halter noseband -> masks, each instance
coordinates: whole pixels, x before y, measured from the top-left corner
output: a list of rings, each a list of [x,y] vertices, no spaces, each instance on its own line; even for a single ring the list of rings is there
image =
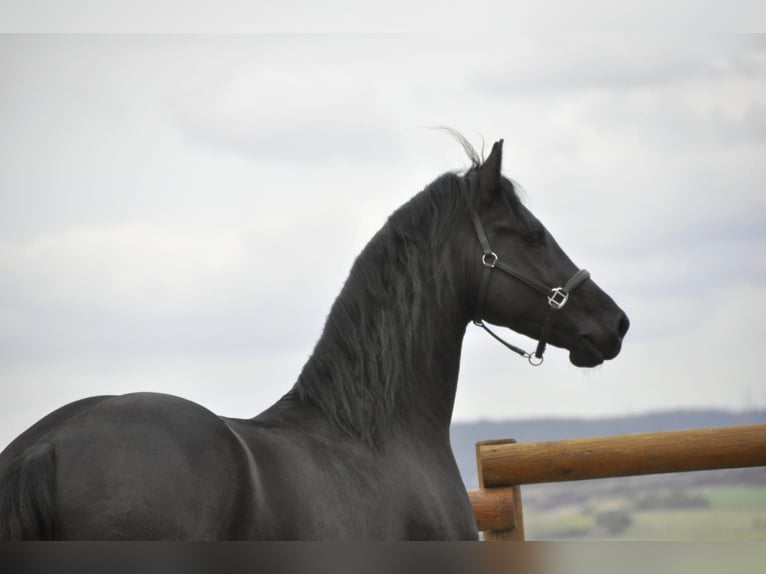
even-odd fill
[[[540,366],[543,361],[543,356],[556,314],[560,310],[567,304],[570,294],[590,277],[588,270],[580,269],[561,287],[551,288],[539,281],[522,273],[501,261],[496,253],[492,249],[478,214],[471,200],[468,188],[468,182],[463,178],[459,178],[459,186],[462,194],[467,204],[471,218],[483,251],[481,261],[483,268],[476,309],[473,323],[486,331],[493,337],[512,351],[527,359],[532,366]],[[533,354],[507,342],[487,327],[482,318],[484,303],[486,298],[490,274],[493,269],[498,269],[515,278],[520,280],[547,297],[549,308],[536,349]]]

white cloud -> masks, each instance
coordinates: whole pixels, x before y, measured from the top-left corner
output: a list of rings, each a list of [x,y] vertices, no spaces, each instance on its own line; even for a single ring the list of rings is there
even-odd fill
[[[375,78],[371,78],[362,61],[350,54],[343,54],[334,40],[317,41],[311,47],[298,40],[293,43],[259,41],[264,51],[272,53],[271,57],[256,57],[255,61],[233,68],[228,60],[229,72],[222,82],[213,84],[199,79],[186,87],[183,94],[176,94],[172,103],[180,129],[191,139],[238,152],[257,162],[283,162],[291,164],[348,158],[356,161],[390,159],[399,152],[391,127],[394,122],[384,101],[378,101]],[[232,47],[225,44],[218,57],[228,56]],[[220,61],[208,60],[204,69],[221,65]]]
[[[468,11],[462,6],[449,7],[433,0],[416,2],[391,0],[384,5],[360,3],[349,0],[328,0],[320,5],[302,0],[290,0],[255,4],[241,0],[196,0],[155,2],[136,0],[128,4],[115,0],[102,0],[96,3],[85,0],[70,0],[65,8],[54,0],[4,0],[0,5],[0,20],[3,30],[18,32],[100,32],[123,33],[149,32],[198,33],[202,32],[313,33],[447,33],[461,40],[472,33],[466,30],[466,21],[472,18],[481,24],[474,33],[485,41],[497,37],[543,31],[561,34],[610,31],[660,32],[677,35],[679,31],[730,32],[761,31],[766,12],[756,0],[709,0],[702,5],[692,0],[645,0],[640,3],[617,3],[606,0],[581,0],[575,3],[561,0],[542,0],[532,3],[515,0],[485,0]]]

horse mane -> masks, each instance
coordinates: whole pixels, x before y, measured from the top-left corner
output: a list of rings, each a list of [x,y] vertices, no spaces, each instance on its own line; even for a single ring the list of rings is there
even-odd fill
[[[339,427],[350,435],[373,442],[381,424],[388,420],[405,398],[409,383],[419,377],[416,367],[428,369],[439,359],[439,349],[435,348],[436,324],[445,304],[458,305],[453,269],[455,260],[448,241],[458,222],[468,216],[458,185],[458,173],[449,172],[440,176],[392,214],[355,260],[346,283],[333,304],[321,336],[289,395],[317,406]],[[480,166],[479,155],[466,139],[457,134],[472,163],[469,173]],[[412,356],[423,357],[422,365],[413,365]]]

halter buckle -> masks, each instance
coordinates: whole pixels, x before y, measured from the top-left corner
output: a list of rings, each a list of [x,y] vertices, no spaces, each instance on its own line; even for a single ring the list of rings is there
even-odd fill
[[[560,287],[556,287],[551,290],[551,295],[548,296],[548,301],[549,305],[552,309],[559,310],[565,306],[568,300],[569,294]]]

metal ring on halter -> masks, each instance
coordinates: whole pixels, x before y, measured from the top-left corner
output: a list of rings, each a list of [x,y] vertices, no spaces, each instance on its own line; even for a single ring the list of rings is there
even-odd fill
[[[498,260],[498,255],[494,252],[483,253],[482,260],[482,264],[486,267],[490,268],[494,268]],[[491,261],[487,259],[491,257]]]
[[[530,365],[535,366],[539,366],[543,364],[544,358],[543,356],[537,357],[533,354],[527,354],[527,356],[526,357]]]

